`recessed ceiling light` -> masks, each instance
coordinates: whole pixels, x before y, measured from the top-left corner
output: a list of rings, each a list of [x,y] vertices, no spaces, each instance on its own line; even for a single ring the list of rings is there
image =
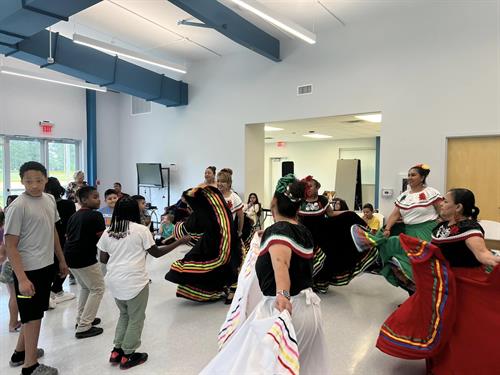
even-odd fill
[[[285,129],[277,127],[276,127],[265,125],[264,130],[268,132],[281,131]]]
[[[382,121],[382,114],[380,113],[374,113],[370,114],[357,115],[353,116],[361,120],[374,123],[381,123]]]
[[[303,134],[304,138],[305,137],[316,139],[325,139],[332,138],[332,136],[331,135],[327,135],[313,132],[309,132],[311,133]]]

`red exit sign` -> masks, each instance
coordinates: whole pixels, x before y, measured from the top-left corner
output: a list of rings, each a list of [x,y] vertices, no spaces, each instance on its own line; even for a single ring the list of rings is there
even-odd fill
[[[42,134],[46,135],[50,135],[52,134],[52,130],[55,124],[50,121],[40,121],[39,124]]]

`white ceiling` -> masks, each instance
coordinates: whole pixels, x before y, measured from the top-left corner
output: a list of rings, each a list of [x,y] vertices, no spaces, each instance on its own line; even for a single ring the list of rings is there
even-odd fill
[[[76,33],[108,43],[114,43],[119,46],[179,64],[188,66],[192,62],[208,59],[216,59],[223,56],[248,50],[212,29],[178,25],[179,20],[192,18],[191,16],[166,0],[105,0],[69,18],[69,22],[60,22],[51,28],[69,38]],[[330,12],[332,12],[348,26],[357,22],[364,17],[374,17],[377,13],[384,12],[390,7],[400,7],[431,0],[344,0],[339,1],[325,0],[258,0],[263,4],[278,14],[317,34],[317,39],[320,40],[323,33],[344,27]],[[305,43],[300,40],[296,40],[245,10],[241,9],[230,0],[218,0],[245,18],[282,41],[292,40],[296,43]],[[163,71],[145,65],[152,70]]]
[[[274,143],[279,141],[292,142],[314,142],[362,138],[373,138],[380,135],[381,123],[372,123],[358,120],[354,115],[343,115],[341,116],[335,116],[318,118],[277,122],[267,123],[266,125],[285,129],[282,131],[265,132],[265,138],[271,137],[273,139],[265,139],[265,143]],[[331,136],[333,138],[323,139],[315,139],[302,136],[310,131]]]

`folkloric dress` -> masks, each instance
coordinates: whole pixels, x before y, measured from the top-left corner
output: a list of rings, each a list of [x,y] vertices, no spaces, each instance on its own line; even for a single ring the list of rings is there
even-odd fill
[[[333,217],[327,217],[326,213],[329,203],[325,196],[319,196],[315,202],[303,202],[298,213],[300,222],[310,230],[313,236],[315,248],[314,267],[314,286],[318,291],[326,292],[329,285],[339,286],[346,285],[356,276],[362,272],[375,261],[378,252],[374,249],[363,253],[358,252],[350,234],[350,227],[355,224],[364,225],[364,221],[354,212],[348,211]]]
[[[312,270],[313,244],[311,234],[303,225],[286,222],[277,222],[265,230],[261,240],[255,235],[239,276],[237,289],[225,321],[219,333],[219,342],[220,352],[200,374],[299,374],[326,374],[330,373],[327,367],[319,297],[311,290],[312,282]],[[285,310],[281,313],[275,308],[276,296],[276,287],[269,249],[274,244],[285,245],[291,249],[290,269],[292,316]]]
[[[416,193],[412,193],[408,190],[404,192],[396,199],[395,204],[399,209],[404,225],[399,231],[413,237],[425,240],[430,241],[432,229],[436,226],[437,222],[438,214],[434,206],[442,200],[441,194],[435,189],[431,187],[426,187],[423,191]],[[375,235],[361,227],[352,228],[352,235],[357,247],[359,251],[365,251],[377,247],[383,267],[380,272],[389,282],[395,286],[400,286],[407,289],[408,285],[403,284],[393,271],[394,266],[401,272],[407,280],[413,281],[413,277],[410,262],[405,252],[402,248],[397,234],[399,234],[397,228],[391,230],[393,236],[386,238],[380,230]]]
[[[200,302],[212,301],[220,299],[228,288],[237,281],[238,269],[241,263],[241,245],[234,226],[231,213],[227,207],[224,198],[218,189],[210,186],[202,186],[186,191],[184,196],[193,211],[187,223],[175,225],[175,237],[194,231],[200,236],[190,251],[181,259],[174,262],[165,277],[169,281],[178,284],[176,296]]]
[[[497,342],[500,335],[500,266],[493,268],[481,265],[466,244],[467,239],[475,236],[483,238],[483,230],[477,222],[472,220],[465,220],[451,226],[444,222],[437,226],[433,231],[431,243],[401,234],[401,243],[411,262],[416,284],[416,293],[401,305],[385,322],[381,329],[377,345],[379,349],[390,355],[407,359],[426,359],[429,373],[436,375],[459,374],[500,374],[500,364],[497,353]]]

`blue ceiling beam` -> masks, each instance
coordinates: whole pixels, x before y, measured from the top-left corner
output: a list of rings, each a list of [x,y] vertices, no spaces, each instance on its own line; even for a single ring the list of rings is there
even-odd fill
[[[187,105],[188,101],[187,93],[188,87],[186,83],[172,79],[89,47],[77,44],[61,35],[44,30],[15,45],[9,55],[45,68],[60,72],[107,88],[168,106],[178,106]],[[53,63],[48,64],[47,59],[49,55],[49,34],[51,39]]]
[[[67,21],[69,17],[102,1],[103,0],[0,0],[0,43],[15,44],[62,20]]]
[[[76,44],[71,40],[63,37],[56,33],[50,34],[45,29],[50,26],[102,1],[103,0],[0,0],[0,54],[16,57],[27,62],[72,76],[94,84],[105,86],[113,90],[139,97],[168,106],[188,105],[188,85],[181,81],[177,81],[162,75],[88,47]],[[49,35],[52,42],[52,56],[55,61],[52,65],[47,62],[49,55]]]
[[[0,54],[7,55],[15,51],[16,49],[11,45],[0,42]]]
[[[216,30],[237,43],[258,53],[274,61],[281,61],[280,56],[280,41],[259,28],[216,0],[167,0],[204,23],[206,25]]]

